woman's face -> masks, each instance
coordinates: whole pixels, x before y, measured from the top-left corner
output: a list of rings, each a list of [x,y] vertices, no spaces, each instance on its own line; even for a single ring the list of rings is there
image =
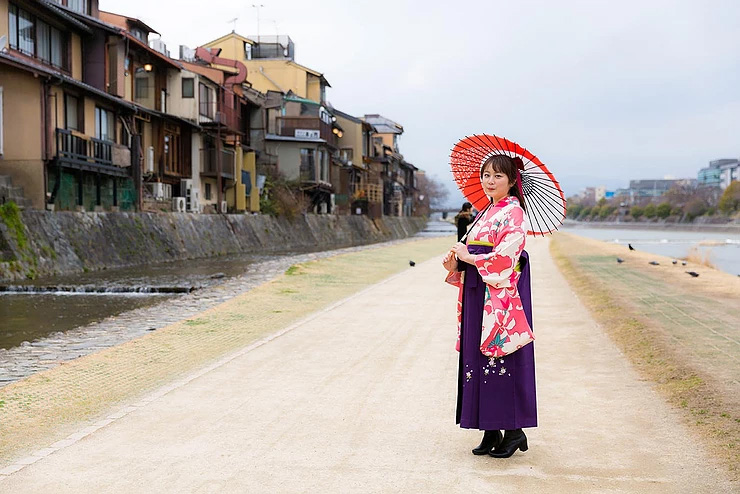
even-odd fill
[[[495,204],[508,195],[509,190],[514,184],[510,182],[506,174],[502,172],[498,172],[494,171],[492,166],[490,163],[484,170],[482,176],[482,180],[481,180],[485,194],[492,198],[494,204]]]

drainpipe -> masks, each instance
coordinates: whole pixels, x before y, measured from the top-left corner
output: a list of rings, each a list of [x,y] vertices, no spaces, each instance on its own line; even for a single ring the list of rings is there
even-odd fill
[[[259,67],[259,72],[269,81],[276,87],[284,94],[288,93],[269,76],[266,74],[262,66]]]

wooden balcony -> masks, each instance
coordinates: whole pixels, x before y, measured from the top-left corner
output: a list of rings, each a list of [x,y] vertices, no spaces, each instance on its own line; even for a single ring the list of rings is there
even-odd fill
[[[311,116],[293,116],[291,117],[277,117],[277,134],[286,137],[308,138],[312,135],[316,135],[315,131],[318,131],[318,137],[326,141],[330,146],[337,147],[337,137],[332,131],[332,125],[321,120],[320,118]]]
[[[219,162],[218,164],[219,153],[217,149],[213,148],[200,149],[200,175],[205,177],[218,178]],[[222,149],[220,153],[221,161],[220,165],[221,173],[221,177],[233,180],[235,177],[235,172],[236,156],[234,150]]]
[[[117,146],[114,142],[78,135],[68,130],[56,128],[56,162],[59,166],[123,177],[128,176],[126,157],[130,157],[130,151],[123,146]]]

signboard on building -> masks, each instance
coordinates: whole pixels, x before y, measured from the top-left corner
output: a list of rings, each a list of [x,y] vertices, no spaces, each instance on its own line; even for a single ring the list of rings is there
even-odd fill
[[[298,138],[319,139],[320,137],[320,130],[300,129],[294,129],[294,137]]]

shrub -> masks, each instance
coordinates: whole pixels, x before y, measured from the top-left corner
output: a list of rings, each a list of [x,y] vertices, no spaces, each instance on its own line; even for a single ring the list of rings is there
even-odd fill
[[[740,181],[735,180],[725,190],[719,200],[718,204],[719,210],[728,215],[732,214],[740,210]]]
[[[697,217],[702,215],[708,211],[708,207],[704,201],[698,198],[692,200],[684,206],[683,210],[689,220],[691,221]]]
[[[664,219],[671,215],[671,207],[670,203],[666,202],[664,202],[659,205],[658,205],[656,209],[656,213],[659,218]]]
[[[642,207],[638,206],[632,206],[630,210],[630,215],[637,219],[644,214],[644,210]]]
[[[644,207],[643,214],[648,218],[653,218],[657,215],[657,210],[656,206],[652,203],[651,203]]]

